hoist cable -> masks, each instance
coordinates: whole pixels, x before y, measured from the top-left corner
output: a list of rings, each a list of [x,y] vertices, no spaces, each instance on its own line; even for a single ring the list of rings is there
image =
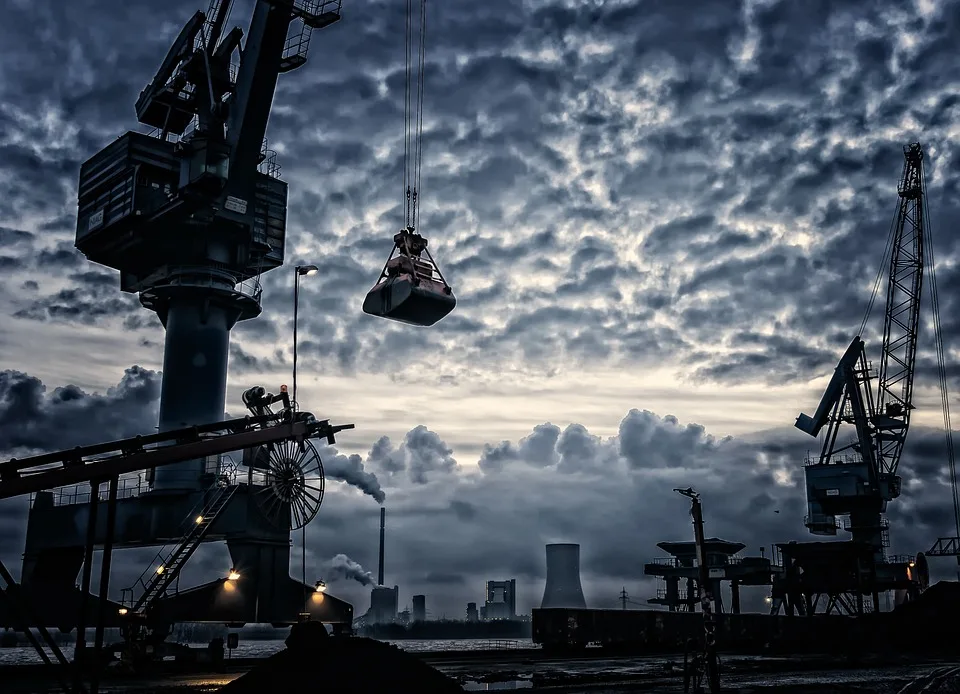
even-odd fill
[[[960,539],[960,491],[958,487],[954,446],[949,401],[949,392],[942,333],[933,241],[932,221],[929,214],[926,196],[923,197],[924,212],[927,220],[927,242],[925,246],[930,277],[928,286],[931,302],[937,361],[946,450],[950,474],[956,536]],[[925,180],[922,190],[926,191]],[[941,216],[943,207],[941,202]]]
[[[405,75],[404,98],[404,142],[402,208],[405,209],[405,226],[409,227],[411,222],[410,215],[410,188],[412,184],[410,173],[411,137],[412,124],[411,120],[411,91],[412,25],[412,0],[406,0],[405,25]]]
[[[426,18],[426,0],[420,0],[420,25],[419,48],[418,82],[417,121],[413,197],[413,226],[417,227],[418,219],[422,163],[423,135],[423,112],[425,77],[425,40]]]
[[[867,306],[857,335],[863,337],[868,322],[873,309],[883,280],[884,272],[890,265],[890,261],[895,237],[897,232],[902,202],[898,201],[896,210],[890,224],[886,243],[882,258],[874,283],[871,296]]]

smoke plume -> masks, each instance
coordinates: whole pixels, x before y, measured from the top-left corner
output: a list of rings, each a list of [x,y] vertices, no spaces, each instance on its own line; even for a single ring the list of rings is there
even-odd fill
[[[359,455],[353,454],[349,456],[337,453],[335,449],[329,448],[325,451],[321,451],[323,462],[324,471],[327,478],[333,479],[344,482],[359,489],[364,493],[374,498],[381,505],[385,499],[385,495],[375,474],[365,470],[363,462]]]
[[[360,583],[365,586],[372,586],[375,582],[372,573],[365,571],[361,565],[344,554],[341,553],[336,555],[326,563],[327,569],[327,574],[330,579],[351,579]]]

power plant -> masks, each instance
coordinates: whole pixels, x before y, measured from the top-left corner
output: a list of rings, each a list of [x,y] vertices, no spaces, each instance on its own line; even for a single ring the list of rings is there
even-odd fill
[[[380,507],[379,557],[377,585],[372,588],[370,599],[370,607],[363,619],[364,624],[389,624],[397,621],[399,606],[399,586],[390,587],[384,586],[385,525],[385,507]]]
[[[541,603],[541,608],[585,608],[586,606],[580,580],[580,544],[559,543],[546,545],[546,582],[543,597]]]

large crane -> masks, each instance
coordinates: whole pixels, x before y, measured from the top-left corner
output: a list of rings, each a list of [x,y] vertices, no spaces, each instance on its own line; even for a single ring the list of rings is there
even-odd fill
[[[827,426],[819,458],[805,466],[808,510],[805,524],[813,535],[836,535],[839,526],[837,515],[850,517],[845,526],[855,541],[869,543],[879,564],[885,561],[887,522],[883,516],[887,502],[899,497],[901,484],[897,470],[908,431],[913,404],[913,386],[924,263],[924,242],[927,235],[924,199],[923,150],[918,142],[904,147],[904,164],[898,188],[899,202],[889,244],[890,255],[881,361],[874,389],[872,370],[860,334],[853,339],[839,363],[814,416],[799,414],[795,427],[815,437]],[[837,442],[840,429],[847,424],[855,426],[855,437],[848,443]]]
[[[136,103],[137,120],[154,130],[150,134],[127,132],[81,166],[76,245],[89,259],[120,271],[121,290],[139,293],[142,305],[156,312],[166,331],[160,413],[160,430],[213,421],[223,417],[230,329],[239,321],[254,318],[261,313],[259,275],[284,264],[287,187],[264,138],[279,75],[305,64],[312,31],[339,21],[341,0],[256,0],[245,41],[240,26],[225,32],[233,0],[211,0],[207,13],[198,11],[189,19]],[[157,471],[153,486],[168,491],[195,490],[202,465],[195,460]]]
[[[958,493],[932,239],[928,219],[922,145],[916,142],[904,146],[904,163],[898,187],[899,202],[884,256],[889,258],[881,360],[876,372],[867,358],[862,336],[881,285],[884,267],[880,268],[860,330],[842,357],[814,416],[799,414],[796,427],[815,437],[826,427],[819,458],[808,460],[805,469],[808,512],[804,525],[815,535],[835,536],[841,526],[838,516],[848,517],[841,527],[851,532],[853,542],[846,549],[835,544],[781,545],[792,567],[796,563],[787,591],[806,596],[807,613],[812,613],[820,594],[829,595],[828,607],[845,603],[844,593],[855,597],[862,612],[861,594],[873,593],[874,609],[879,609],[878,591],[894,589],[913,597],[929,582],[926,555],[887,558],[885,548],[889,545],[888,522],[884,515],[887,503],[899,497],[902,484],[897,472],[910,426],[924,270],[930,272],[929,286],[939,372],[947,457],[950,471],[957,537],[940,539],[927,555],[960,556],[960,497]],[[852,425],[855,435],[846,444],[837,440],[844,425]]]

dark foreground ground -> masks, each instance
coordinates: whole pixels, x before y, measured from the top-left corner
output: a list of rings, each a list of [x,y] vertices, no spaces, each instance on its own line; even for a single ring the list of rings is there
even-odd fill
[[[459,682],[469,691],[514,690],[563,694],[610,694],[626,692],[683,692],[682,657],[659,656],[651,657],[593,655],[575,658],[549,656],[537,650],[504,651],[435,653],[419,656],[421,660]],[[960,668],[945,658],[886,658],[850,663],[841,658],[814,657],[768,658],[727,656],[723,661],[723,692],[783,692],[787,694],[870,692],[876,694],[899,694],[960,692]],[[107,677],[102,681],[100,691],[145,694],[169,694],[215,692],[262,662],[256,659],[227,663],[222,672],[192,673],[170,671],[139,679]],[[59,691],[55,680],[34,667],[2,668],[0,675],[0,690],[5,694],[47,693]],[[321,681],[324,674],[316,672]]]

